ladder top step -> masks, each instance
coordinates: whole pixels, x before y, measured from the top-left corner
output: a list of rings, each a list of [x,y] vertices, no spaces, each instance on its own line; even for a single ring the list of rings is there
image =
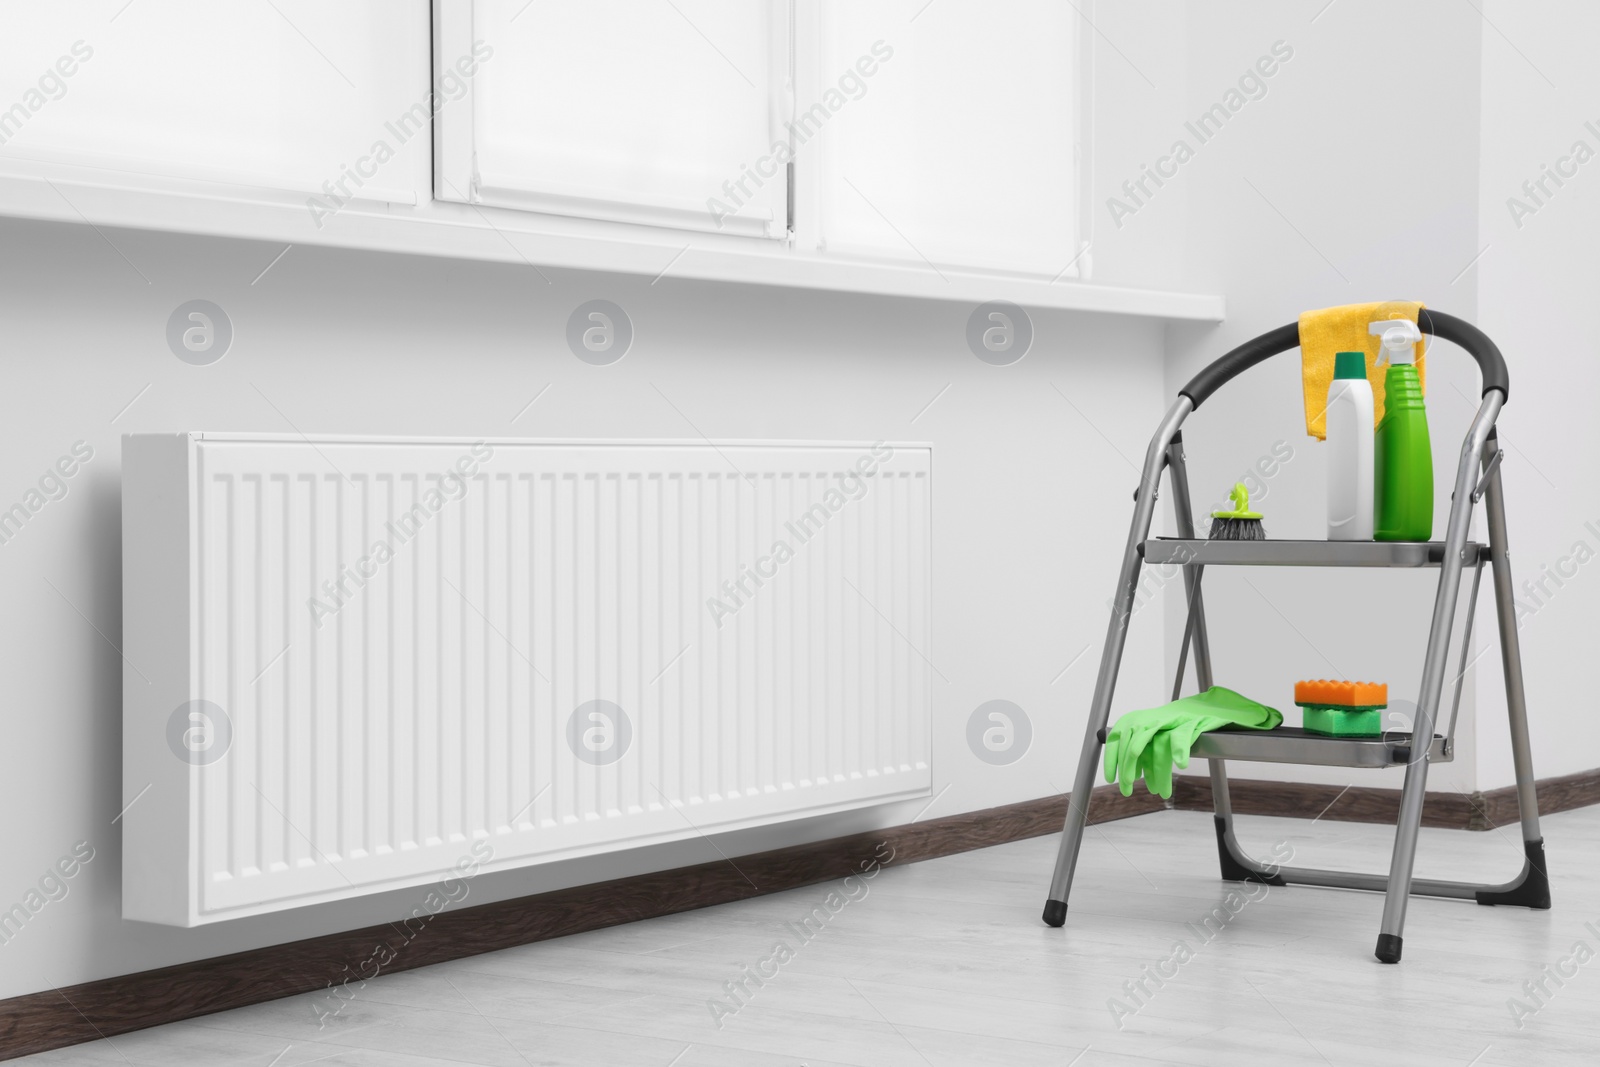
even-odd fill
[[[1296,540],[1239,541],[1167,538],[1151,538],[1142,543],[1141,552],[1146,563],[1155,564],[1409,568],[1438,567],[1446,552],[1444,542],[1375,542]],[[1469,567],[1489,558],[1487,546],[1468,541],[1463,551],[1463,565]]]

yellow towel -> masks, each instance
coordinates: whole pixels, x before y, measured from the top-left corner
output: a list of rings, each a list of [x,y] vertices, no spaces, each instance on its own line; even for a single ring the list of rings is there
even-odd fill
[[[1414,323],[1423,304],[1419,302],[1393,301],[1340,306],[1303,313],[1299,319],[1299,337],[1301,350],[1306,423],[1308,435],[1325,440],[1325,413],[1328,390],[1333,380],[1336,353],[1343,351],[1365,351],[1367,373],[1374,397],[1375,425],[1383,419],[1386,368],[1374,368],[1374,362],[1381,349],[1381,337],[1368,333],[1371,322],[1405,318]],[[1416,344],[1415,363],[1425,396],[1425,343]]]

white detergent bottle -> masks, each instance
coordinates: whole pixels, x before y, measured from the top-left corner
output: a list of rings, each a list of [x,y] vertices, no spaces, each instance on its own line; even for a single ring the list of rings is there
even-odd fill
[[[1365,354],[1361,352],[1341,352],[1336,354],[1335,375],[1328,391],[1325,422],[1328,450],[1327,473],[1327,524],[1329,540],[1371,541],[1374,533],[1374,398],[1367,375]]]

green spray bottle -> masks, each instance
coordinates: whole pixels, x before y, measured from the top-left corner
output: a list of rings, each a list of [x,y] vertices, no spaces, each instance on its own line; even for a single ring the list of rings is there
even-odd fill
[[[1416,324],[1407,320],[1390,320],[1371,323],[1369,333],[1382,336],[1382,347],[1374,365],[1388,364],[1385,380],[1385,411],[1375,435],[1374,539],[1378,541],[1429,541],[1432,533],[1434,484],[1431,446],[1421,384],[1414,361],[1415,347],[1422,337]]]

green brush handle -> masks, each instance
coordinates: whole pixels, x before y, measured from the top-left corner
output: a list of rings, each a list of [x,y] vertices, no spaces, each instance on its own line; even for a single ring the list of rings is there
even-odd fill
[[[1226,519],[1260,520],[1263,514],[1253,512],[1248,509],[1249,501],[1248,490],[1242,482],[1236,483],[1229,496],[1234,506],[1234,511],[1212,511],[1212,517]]]

